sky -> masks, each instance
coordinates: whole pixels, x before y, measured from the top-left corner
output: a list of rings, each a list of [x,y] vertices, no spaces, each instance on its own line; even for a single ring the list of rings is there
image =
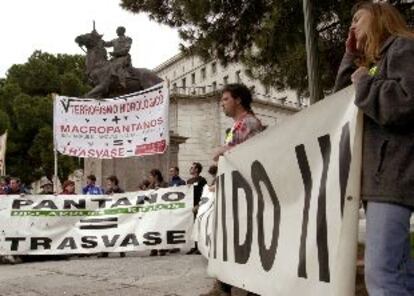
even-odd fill
[[[91,31],[93,20],[95,20],[97,32],[104,34],[103,39],[107,41],[116,38],[116,28],[123,25],[126,29],[126,35],[132,38],[133,42],[131,50],[132,62],[135,67],[153,68],[170,58],[179,52],[179,45],[180,41],[177,30],[168,27],[149,20],[148,14],[133,14],[119,7],[120,0],[0,0],[0,37],[2,41],[0,45],[0,78],[4,78],[8,69],[14,64],[25,63],[30,55],[36,50],[51,53],[84,54],[74,41],[75,37]]]

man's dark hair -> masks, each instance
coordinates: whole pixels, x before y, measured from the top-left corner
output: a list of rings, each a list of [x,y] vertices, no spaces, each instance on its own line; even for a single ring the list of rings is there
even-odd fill
[[[87,179],[92,180],[90,181],[96,182],[96,176],[92,174],[88,176],[87,175]]]
[[[208,170],[208,173],[214,177],[217,175],[218,168],[217,165],[211,165]]]
[[[179,173],[179,168],[176,166],[171,167],[175,170],[176,170],[177,173]]]
[[[118,186],[119,182],[118,178],[114,175],[111,175],[111,176],[106,179],[110,181],[116,186]]]
[[[148,179],[144,179],[139,186],[139,189],[142,189],[140,190],[148,188],[148,185],[149,187],[151,183],[150,182]]]
[[[17,177],[12,177],[11,176],[10,181],[12,180],[16,181],[17,184],[21,184],[21,179]]]
[[[202,167],[201,163],[197,162],[193,162],[193,166],[197,169],[198,174],[200,174],[202,171],[203,167]]]
[[[229,92],[234,99],[240,99],[241,104],[244,109],[249,112],[253,111],[251,110],[252,96],[251,91],[246,85],[242,84],[234,83],[232,84],[225,85],[222,92]]]
[[[155,177],[158,182],[163,182],[164,180],[164,179],[160,170],[158,169],[152,169],[150,172],[150,174],[154,177]]]

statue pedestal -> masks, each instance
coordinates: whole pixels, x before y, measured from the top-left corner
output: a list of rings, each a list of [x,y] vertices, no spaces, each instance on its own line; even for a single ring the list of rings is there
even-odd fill
[[[178,159],[179,145],[186,142],[187,138],[175,134],[170,131],[170,143],[165,153],[148,156],[113,159],[104,160],[98,159],[85,159],[84,166],[85,177],[93,173],[97,179],[96,183],[105,187],[105,182],[106,178],[112,175],[116,175],[120,181],[119,186],[126,191],[136,191],[143,180],[148,178],[149,173],[151,169],[159,169],[167,182],[169,178],[168,171],[170,167],[178,165]]]

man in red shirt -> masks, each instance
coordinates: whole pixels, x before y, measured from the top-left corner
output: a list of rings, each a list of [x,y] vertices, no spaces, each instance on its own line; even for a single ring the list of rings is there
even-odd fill
[[[230,117],[234,120],[234,124],[226,136],[225,144],[215,150],[213,160],[218,161],[219,157],[232,148],[245,141],[264,130],[264,128],[260,121],[254,114],[251,107],[252,99],[251,91],[244,84],[229,84],[224,87],[221,100],[221,105],[226,116]],[[232,286],[219,281],[218,280],[214,288],[206,294],[200,296],[227,296],[231,295],[231,290]],[[251,292],[246,295],[256,295]]]
[[[218,162],[218,158],[233,147],[245,141],[260,132],[264,129],[260,121],[254,114],[251,108],[252,99],[252,95],[249,89],[244,84],[229,84],[224,87],[221,100],[221,105],[226,116],[231,117],[234,121],[233,125],[226,137],[225,144],[215,150],[213,160]]]

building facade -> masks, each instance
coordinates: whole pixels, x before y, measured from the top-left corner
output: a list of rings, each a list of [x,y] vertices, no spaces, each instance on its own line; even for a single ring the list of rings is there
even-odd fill
[[[264,86],[257,80],[255,80],[246,75],[246,68],[241,64],[237,63],[233,63],[226,66],[221,65],[218,60],[203,61],[200,57],[187,55],[180,53],[160,65],[152,70],[160,77],[169,82],[172,93],[188,95],[205,95],[219,90],[225,85],[231,83],[243,83],[251,89],[255,97],[262,100],[277,103],[294,107],[301,108],[306,104],[305,100],[299,97],[295,91],[291,90],[280,91],[274,88]]]

